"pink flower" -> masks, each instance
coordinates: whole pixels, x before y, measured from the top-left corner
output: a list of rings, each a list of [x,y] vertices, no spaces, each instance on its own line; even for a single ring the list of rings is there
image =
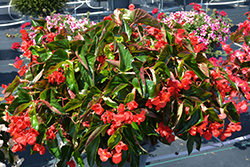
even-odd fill
[[[132,11],[134,10],[135,6],[134,4],[130,4],[129,6],[129,10]]]

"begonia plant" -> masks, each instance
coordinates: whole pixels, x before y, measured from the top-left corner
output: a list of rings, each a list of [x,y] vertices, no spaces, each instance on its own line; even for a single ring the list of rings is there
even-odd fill
[[[233,132],[241,130],[241,126],[239,122],[239,114],[248,110],[244,100],[234,104],[234,97],[245,98],[248,102],[250,89],[247,82],[249,78],[248,63],[238,58],[228,64],[217,62],[213,59],[208,60],[203,50],[203,44],[195,34],[190,34],[180,23],[174,23],[171,27],[155,18],[142,9],[122,9],[116,9],[112,15],[105,17],[103,21],[94,25],[86,21],[83,27],[73,27],[69,29],[58,21],[59,17],[63,20],[70,16],[65,17],[58,15],[50,17],[44,20],[32,20],[32,27],[28,30],[22,28],[21,32],[23,41],[20,48],[23,53],[21,57],[17,59],[13,66],[19,69],[19,74],[10,85],[4,85],[4,95],[6,102],[0,105],[0,111],[6,116],[5,121],[9,122],[8,129],[9,135],[15,142],[14,146],[8,148],[10,152],[24,151],[27,145],[31,145],[31,153],[45,154],[45,145],[52,155],[59,160],[56,166],[84,166],[82,155],[86,153],[89,166],[93,166],[96,162],[98,167],[103,162],[107,161],[122,167],[127,160],[132,167],[139,166],[140,155],[148,153],[140,144],[146,139],[153,145],[159,142],[169,145],[177,138],[187,141],[187,150],[189,154],[192,152],[194,143],[199,151],[203,137],[208,141],[214,136],[225,140]],[[76,26],[77,19],[66,25]],[[225,120],[230,120],[230,124],[226,125]],[[246,69],[242,70],[243,64]],[[236,57],[240,57],[238,53]]]

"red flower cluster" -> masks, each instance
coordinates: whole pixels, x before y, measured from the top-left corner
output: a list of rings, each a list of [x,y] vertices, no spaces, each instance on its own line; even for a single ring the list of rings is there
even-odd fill
[[[152,13],[153,15],[159,12],[159,9],[158,8],[154,8],[152,11]]]
[[[222,132],[221,139],[223,141],[227,138],[225,137],[230,137],[232,134],[232,132],[241,131],[242,127],[240,124],[240,122],[236,123],[230,122],[227,126],[225,131],[224,132],[223,134]]]
[[[24,151],[27,144],[31,145],[35,145],[33,149],[39,149],[38,151],[41,155],[45,153],[45,147],[38,144],[36,144],[36,138],[39,134],[31,125],[30,118],[28,114],[29,113],[21,113],[20,116],[9,116],[6,112],[7,120],[10,120],[9,128],[7,131],[9,132],[13,139],[16,143],[12,148],[11,150],[14,152],[20,151]]]
[[[175,96],[177,97],[179,96],[179,92],[183,87],[183,86],[179,81],[175,79],[171,80],[169,77],[167,80],[167,87],[163,87],[162,89],[156,97],[152,99],[148,99],[147,103],[146,101],[146,106],[149,106],[147,107],[152,108],[152,104],[153,105],[157,106],[155,108],[156,110],[160,110],[160,109],[165,107],[168,101],[169,102],[170,102],[170,98],[171,96]],[[184,81],[182,82],[186,84],[188,84],[184,82]],[[185,76],[188,76],[188,72],[187,75]]]
[[[55,37],[56,37],[56,34],[51,32],[48,34],[47,35],[47,41],[49,42],[53,42]]]
[[[116,109],[109,111],[108,110],[103,113],[104,109],[98,104],[97,103],[95,107],[92,106],[93,110],[98,113],[102,113],[101,114],[97,114],[100,115],[102,114],[101,119],[104,123],[104,124],[108,123],[112,123],[113,124],[109,127],[111,128],[107,130],[107,134],[110,135],[112,135],[117,129],[118,128],[125,124],[130,124],[133,122],[135,122],[139,124],[145,120],[145,114],[146,112],[144,110],[139,113],[134,114],[130,111],[126,111],[125,113],[125,106],[124,104],[120,104],[117,110],[118,110],[118,112],[117,114],[114,112]],[[138,104],[134,101],[130,101],[132,102],[127,103],[127,107],[129,110],[133,110],[137,108],[138,106]],[[97,106],[99,107],[96,107]]]
[[[101,105],[102,104],[97,103],[99,104],[95,104],[91,107],[92,111],[93,109],[97,115],[101,115],[104,111],[104,110]]]
[[[22,30],[26,27],[32,24],[29,22],[27,22],[22,25],[21,26],[21,30]]]
[[[228,14],[226,12],[222,10],[220,13],[222,16],[226,16]]]
[[[117,164],[121,162],[122,158],[122,150],[127,151],[128,149],[127,145],[121,141],[115,146],[115,149],[110,152],[108,152],[108,149],[104,149],[100,148],[98,150],[98,154],[100,157],[101,161],[105,162],[106,161],[110,158],[112,157],[112,159],[113,163]]]
[[[175,141],[175,136],[171,133],[173,133],[173,130],[168,126],[164,126],[164,123],[162,122],[161,121],[158,125],[158,129],[157,127],[156,132],[161,133],[159,134],[163,137],[165,137],[165,138],[168,142],[169,143],[173,143],[171,142]]]
[[[182,84],[183,89],[188,90],[189,90],[191,83],[192,85],[192,80],[191,79],[193,78],[194,83],[198,77],[193,71],[186,71],[181,81],[181,86]]]
[[[196,3],[191,3],[188,5],[194,5],[193,8],[195,11],[200,11],[201,7],[202,9],[201,5],[200,5]]]
[[[14,42],[11,47],[11,49],[16,50],[14,49],[19,49],[21,46],[19,42]]]
[[[58,85],[64,82],[65,82],[66,79],[62,73],[63,72],[55,71],[50,75],[49,74],[48,79],[50,83],[54,84],[55,81]]]
[[[19,69],[18,73],[21,77],[22,76],[26,73],[27,69],[27,66],[23,64],[23,60],[20,60],[20,59],[16,61],[13,65],[13,67],[17,68],[18,69]]]
[[[47,141],[52,140],[56,139],[55,138],[55,134],[57,133],[56,127],[55,129],[55,125],[54,125],[50,126],[50,127],[46,133],[47,137],[46,138]]]
[[[70,161],[66,162],[66,165],[69,165],[69,167],[75,167],[76,166],[75,162],[71,159]]]
[[[146,29],[147,27],[147,33],[150,35],[155,37],[157,41],[156,42],[154,45],[156,50],[162,49],[167,43],[168,42],[164,41],[163,36],[163,34],[160,29],[158,29],[154,27],[147,26]],[[150,43],[149,44],[150,46]]]

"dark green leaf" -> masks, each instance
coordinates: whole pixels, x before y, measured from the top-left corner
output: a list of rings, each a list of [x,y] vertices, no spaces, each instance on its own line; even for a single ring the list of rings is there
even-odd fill
[[[16,99],[15,98],[9,107],[8,106],[8,111],[12,114],[13,114],[16,108],[22,104],[26,103],[30,103],[31,99],[30,95],[26,92],[22,91],[18,94],[18,95]]]
[[[227,116],[231,121],[236,123],[239,122],[240,118],[239,114],[238,114],[234,104],[232,102],[228,102],[230,103],[227,103],[222,106],[225,110]]]
[[[31,103],[32,105],[32,102],[28,102],[30,103],[24,103],[18,106],[15,110],[13,114],[14,115],[16,115],[23,111],[27,108],[28,108]]]
[[[157,62],[153,68],[155,71],[156,69],[156,74],[160,74],[159,73],[169,76],[167,77],[172,77],[170,76],[170,72],[166,64],[167,63],[165,63],[161,61],[159,62]]]
[[[47,147],[49,151],[52,155],[58,159],[60,159],[60,151],[57,138],[53,139],[55,140],[48,140],[47,143]]]
[[[39,127],[39,123],[37,118],[37,114],[35,109],[34,106],[36,105],[33,105],[33,108],[30,110],[29,115],[32,127],[36,130],[38,131]]]
[[[120,90],[122,89],[117,89],[120,85],[121,86],[125,84],[129,84],[129,82],[125,77],[124,75],[119,74],[115,76],[110,80],[110,81],[107,86],[104,90],[105,90],[105,96],[109,96],[113,94],[114,93],[115,93],[119,90]],[[113,91],[116,89],[118,90],[117,91]]]
[[[188,155],[190,155],[193,150],[194,140],[195,142],[195,136],[191,136],[190,134],[188,141],[187,140],[187,145]]]
[[[83,167],[84,167],[84,163],[83,158],[79,152],[80,151],[78,151],[74,152],[74,155],[73,155],[76,162],[78,166]]]
[[[103,130],[107,130],[106,129],[109,125],[110,124],[106,124],[102,125],[96,128],[91,134],[88,138],[88,140],[86,142],[85,146],[87,146],[96,138],[97,138],[100,133],[102,133]]]
[[[66,162],[68,162],[71,158],[74,152],[72,151],[74,151],[73,147],[68,145],[64,145],[61,149],[60,155],[61,159],[56,165],[58,167],[67,167]]]
[[[202,141],[202,139],[200,135],[199,134],[195,136],[196,148],[199,152],[201,147]]]
[[[191,97],[193,96],[197,98],[203,102],[210,98],[212,95],[212,93],[205,90],[201,88],[197,87],[194,85],[190,85],[190,88],[187,90],[183,90],[183,93],[186,97],[196,101],[194,98]]]
[[[95,160],[95,156],[96,158],[97,151],[99,147],[100,140],[100,136],[98,136],[93,140],[92,141],[92,142],[88,144],[87,148],[86,146],[87,156],[87,160],[90,167],[93,167]]]

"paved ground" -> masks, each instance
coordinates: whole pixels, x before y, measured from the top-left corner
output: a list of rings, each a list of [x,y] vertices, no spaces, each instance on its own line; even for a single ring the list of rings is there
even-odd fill
[[[190,166],[194,167],[198,166],[203,167],[209,167],[213,166],[218,167],[246,167],[250,166],[250,114],[248,110],[248,113],[243,114],[241,118],[242,126],[243,127],[242,131],[234,133],[233,135],[224,142],[224,146],[220,147],[221,143],[214,139],[208,142],[204,138],[202,147],[200,152],[194,152],[188,157],[184,141],[178,140],[170,146],[168,146],[158,143],[157,145],[149,147],[149,155],[145,158],[147,167],[162,167],[166,166],[171,167],[177,167]],[[0,85],[9,83],[16,77],[16,69],[8,65],[9,64],[14,62],[15,57],[20,54],[16,51],[10,49],[12,42],[20,42],[20,38],[9,39],[5,37],[5,33],[16,34],[20,29],[20,25],[14,25],[16,26],[0,27]],[[26,158],[22,166],[25,167],[50,167],[55,166],[55,159],[47,152],[44,156],[36,155],[30,156],[29,148],[24,152],[20,152],[19,156]],[[246,18],[243,14],[249,10],[249,3],[242,3],[238,6],[232,5],[210,6],[211,9],[216,8],[219,10],[223,10],[228,13],[233,22],[232,23],[236,25],[241,22],[243,22]],[[156,3],[150,4],[151,0],[148,0],[149,7],[141,6],[142,4],[141,0],[132,0],[136,7],[137,8],[141,7],[149,12],[158,5]],[[6,9],[0,9],[0,25],[4,22],[9,22],[10,20]],[[164,4],[164,9],[171,8],[175,5],[167,0]],[[84,12],[88,11],[88,7],[83,7],[77,12]],[[91,20],[98,21],[98,16],[91,16]],[[1,0],[0,5],[3,5],[6,0]],[[231,30],[235,30],[238,27],[234,26]],[[106,7],[106,2],[100,5]],[[190,10],[191,8],[187,6],[186,10]],[[0,86],[0,92],[3,90]],[[180,11],[180,8],[175,9]],[[177,151],[178,155],[175,154]]]

